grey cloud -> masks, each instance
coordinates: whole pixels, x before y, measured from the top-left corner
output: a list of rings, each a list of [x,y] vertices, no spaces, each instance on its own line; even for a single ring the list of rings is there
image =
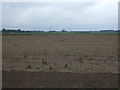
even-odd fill
[[[104,29],[116,29],[117,27],[117,4],[115,3],[110,3],[108,2],[104,3],[89,2],[91,3],[86,2],[68,3],[46,3],[48,2],[40,3],[14,3],[10,2],[12,3],[3,3],[3,15],[2,13],[3,19],[3,27],[8,28],[15,28],[30,29],[34,29],[45,30],[49,28],[47,27],[51,27],[54,29],[62,29],[64,28],[68,30],[72,30],[89,29],[95,30]]]

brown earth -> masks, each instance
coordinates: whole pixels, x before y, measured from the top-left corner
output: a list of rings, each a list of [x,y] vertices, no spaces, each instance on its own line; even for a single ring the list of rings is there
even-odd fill
[[[72,73],[64,72],[60,73],[52,72],[29,72],[13,71],[7,72],[9,71],[5,72],[3,72],[3,88],[118,88],[118,75],[116,74],[112,74],[96,73],[97,74],[89,73]]]
[[[118,36],[113,34],[109,35],[91,34],[83,34],[85,35],[79,34],[72,35],[58,34],[52,34],[54,35],[48,34],[40,34],[38,35],[3,35],[2,40],[2,53],[3,61],[3,87],[56,87],[116,87],[115,82],[117,83],[117,78],[116,76],[118,72]],[[18,86],[13,84],[17,83],[16,82],[19,84]],[[65,81],[64,85],[62,85],[63,80],[64,81]],[[104,73],[108,74],[106,79],[106,74],[105,76]],[[101,77],[99,73],[103,74]],[[77,79],[78,82],[74,83]],[[59,83],[53,83],[57,81]],[[48,83],[44,85],[43,86],[44,83]],[[113,80],[111,77],[113,76]],[[55,78],[53,77],[57,77],[57,79]],[[23,78],[26,77],[26,79]],[[95,77],[96,79],[93,78]],[[105,83],[107,84],[102,84]],[[24,84],[25,86],[22,85]]]

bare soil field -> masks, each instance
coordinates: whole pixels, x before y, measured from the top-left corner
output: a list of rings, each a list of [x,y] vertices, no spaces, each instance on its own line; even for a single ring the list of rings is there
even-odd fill
[[[118,73],[118,35],[106,34],[52,34],[47,34],[25,35],[19,34],[13,35],[9,34],[11,35],[3,35],[2,38],[2,60],[3,66],[2,64],[3,76],[3,87],[29,87],[40,87],[38,88],[47,87],[74,87],[72,88],[81,87],[117,87],[118,85],[117,86],[118,80],[117,82],[118,77],[116,77]],[[64,85],[61,84],[65,81]],[[106,77],[106,73],[107,75],[109,77]],[[43,86],[44,83],[48,83],[44,85]],[[58,83],[55,82],[57,81]]]
[[[96,73],[97,74],[89,73],[91,74],[85,73],[71,73],[65,72],[61,73],[51,72],[23,72],[17,71],[7,72],[9,71],[5,72],[4,70],[3,75],[3,88],[118,88],[118,75],[116,74],[112,74]]]

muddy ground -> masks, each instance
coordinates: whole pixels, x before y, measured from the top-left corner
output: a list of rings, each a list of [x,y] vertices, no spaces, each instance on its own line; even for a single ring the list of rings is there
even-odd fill
[[[3,87],[40,87],[71,87],[75,88],[76,87],[117,87],[117,78],[116,76],[118,72],[118,36],[113,34],[109,35],[91,34],[83,34],[85,35],[79,34],[72,35],[58,34],[46,34],[48,35],[43,34],[39,35],[3,35],[2,41],[3,73]],[[105,74],[107,74],[107,78]],[[63,86],[63,82],[64,80],[64,84]]]

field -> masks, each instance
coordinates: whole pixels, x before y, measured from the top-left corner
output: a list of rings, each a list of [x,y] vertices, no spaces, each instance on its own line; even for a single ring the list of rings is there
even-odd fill
[[[27,34],[29,35],[21,34],[5,34],[3,35],[2,36],[2,48],[3,78],[3,88],[17,87],[18,88],[23,87],[34,88],[32,87],[42,88],[46,88],[53,87],[51,88],[60,87],[71,87],[75,88],[98,87],[118,87],[118,79],[117,75],[118,71],[118,35],[116,34]]]

